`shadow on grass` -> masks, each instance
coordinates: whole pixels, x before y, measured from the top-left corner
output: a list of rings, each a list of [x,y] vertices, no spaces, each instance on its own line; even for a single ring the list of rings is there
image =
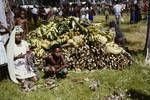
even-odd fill
[[[132,89],[131,89],[127,91],[127,94],[130,96],[128,97],[134,100],[150,100],[150,95],[145,95],[147,94],[142,93],[139,91]]]

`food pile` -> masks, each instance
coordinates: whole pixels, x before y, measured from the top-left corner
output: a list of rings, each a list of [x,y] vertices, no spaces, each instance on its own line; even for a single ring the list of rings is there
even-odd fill
[[[115,33],[114,33],[110,31],[105,31],[101,25],[102,24],[87,24],[87,23],[76,20],[76,18],[72,17],[68,18],[66,18],[60,21],[56,21],[50,22],[46,25],[40,25],[42,26],[33,31],[28,34],[28,41],[34,49],[35,54],[38,59],[38,62],[40,65],[43,59],[41,58],[45,57],[47,48],[50,48],[57,44],[62,46],[63,53],[67,62],[69,66],[69,68],[78,68],[82,70],[86,69],[90,70],[95,69],[107,68],[112,69],[122,69],[126,66],[132,64],[132,60],[130,54],[125,51],[122,47],[120,47],[116,44],[114,42]]]

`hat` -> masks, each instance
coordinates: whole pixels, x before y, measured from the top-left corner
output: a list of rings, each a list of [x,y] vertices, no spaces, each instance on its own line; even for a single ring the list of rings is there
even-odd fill
[[[14,27],[15,34],[18,34],[19,32],[19,34],[23,32],[23,28],[22,30],[21,26],[15,26],[15,29]]]

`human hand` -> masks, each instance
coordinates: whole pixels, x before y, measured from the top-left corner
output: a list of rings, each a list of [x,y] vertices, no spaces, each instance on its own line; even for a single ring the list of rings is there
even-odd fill
[[[52,67],[50,68],[52,72],[56,73],[56,71],[55,67]]]
[[[22,53],[18,55],[17,58],[24,58],[26,54],[22,54]]]

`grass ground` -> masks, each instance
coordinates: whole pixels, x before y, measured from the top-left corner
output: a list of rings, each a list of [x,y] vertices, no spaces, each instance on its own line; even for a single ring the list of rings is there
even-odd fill
[[[121,28],[125,34],[126,37],[128,42],[127,46],[130,50],[134,50],[134,53],[132,53],[135,63],[129,68],[125,69],[121,71],[113,70],[107,70],[105,69],[96,71],[92,71],[78,72],[70,71],[68,76],[67,78],[62,80],[58,80],[57,85],[58,83],[58,87],[55,88],[50,90],[43,87],[41,87],[35,91],[33,92],[28,93],[24,93],[20,92],[20,88],[19,85],[13,83],[9,80],[5,80],[1,82],[0,83],[0,100],[103,100],[104,97],[112,94],[114,91],[119,92],[130,92],[132,91],[131,95],[134,94],[134,96],[128,99],[142,100],[147,99],[150,97],[150,70],[149,66],[144,65],[144,57],[143,52],[138,52],[142,50],[143,50],[145,42],[146,34],[146,23],[143,21],[137,24],[133,25],[130,25],[126,22],[130,19],[126,16],[123,18],[125,19],[125,23],[121,24]],[[89,88],[89,86],[92,80],[98,80],[100,83],[100,85],[95,92],[91,91]],[[105,21],[103,16],[96,16],[95,21],[96,22],[101,22],[105,25],[104,21]],[[42,85],[44,82],[43,78],[36,84]],[[143,99],[142,99],[137,96],[142,96]],[[112,16],[111,19],[113,18]]]

